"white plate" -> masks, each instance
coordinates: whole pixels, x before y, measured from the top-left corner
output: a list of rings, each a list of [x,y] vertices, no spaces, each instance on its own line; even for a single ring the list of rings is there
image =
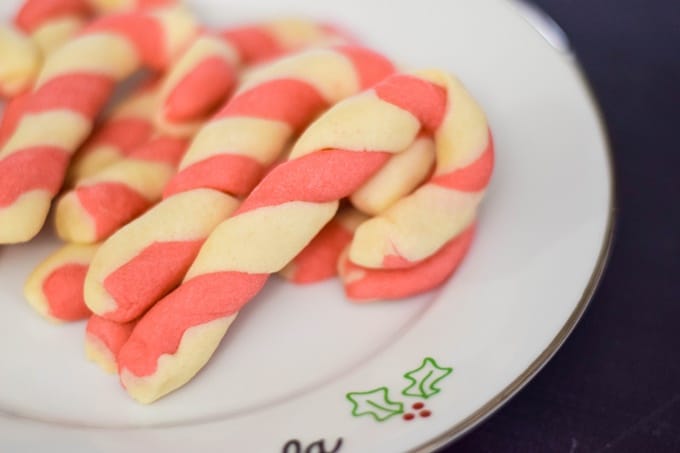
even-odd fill
[[[300,288],[274,281],[244,311],[211,362],[189,385],[149,407],[137,405],[120,389],[116,381],[82,358],[83,323],[55,327],[38,318],[22,300],[21,285],[28,272],[55,243],[49,232],[30,244],[0,249],[0,327],[4,340],[0,345],[0,450],[5,451],[161,451],[317,452],[328,451],[371,452],[434,448],[460,435],[490,414],[525,384],[543,366],[569,334],[585,308],[601,272],[610,237],[612,196],[610,163],[597,112],[572,57],[549,44],[510,4],[499,0],[409,2],[343,1],[341,5],[304,0],[234,2],[194,1],[198,13],[212,23],[225,25],[284,13],[329,18],[355,31],[368,44],[413,67],[438,66],[458,73],[487,110],[497,145],[497,165],[473,248],[458,273],[440,290],[408,301],[359,306],[345,302],[338,282]],[[411,406],[421,401],[432,414],[425,419]],[[2,2],[1,17],[8,17],[15,2]],[[411,376],[421,385],[409,386]],[[407,422],[404,413],[417,415]]]

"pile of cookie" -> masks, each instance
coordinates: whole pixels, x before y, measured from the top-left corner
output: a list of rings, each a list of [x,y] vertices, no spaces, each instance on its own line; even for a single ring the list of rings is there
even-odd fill
[[[361,44],[339,28],[300,19],[280,19],[219,30],[202,27],[186,6],[172,0],[27,0],[11,24],[0,26],[0,93],[8,100],[0,123],[0,245],[27,242],[40,232],[51,208],[57,234],[65,243],[34,270],[25,284],[25,296],[35,311],[55,321],[87,320],[85,343],[88,357],[119,376],[123,386],[138,402],[149,403],[184,385],[206,364],[237,315],[274,273],[301,285],[339,276],[349,299],[358,302],[404,298],[437,287],[455,271],[472,242],[478,208],[493,169],[493,144],[484,113],[457,78],[440,70],[400,72],[393,61]],[[142,81],[111,109],[114,90],[133,79]]]

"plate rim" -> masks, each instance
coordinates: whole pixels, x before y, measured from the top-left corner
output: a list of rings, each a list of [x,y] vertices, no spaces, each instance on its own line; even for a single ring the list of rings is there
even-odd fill
[[[606,122],[600,106],[578,58],[574,53],[569,52],[562,54],[569,62],[580,85],[584,90],[585,98],[596,117],[596,126],[602,138],[605,157],[605,170],[607,174],[607,188],[609,200],[607,208],[606,224],[602,237],[597,259],[579,300],[571,313],[555,336],[522,373],[484,404],[462,420],[440,434],[424,441],[408,451],[415,453],[435,451],[460,439],[492,416],[507,403],[533,379],[562,347],[584,315],[602,280],[611,255],[617,224],[616,214],[617,210],[616,181],[613,152]],[[513,0],[508,2],[511,7],[518,2],[523,0]],[[20,419],[24,418],[10,413],[11,417]],[[538,9],[538,6],[532,3],[530,7]],[[521,16],[521,11],[515,11]]]
[[[607,189],[610,196],[607,211],[607,221],[599,253],[590,277],[576,306],[553,339],[546,347],[529,365],[524,371],[485,404],[441,434],[409,450],[410,453],[423,453],[435,451],[460,439],[493,415],[507,403],[535,377],[559,350],[571,334],[585,313],[602,280],[610,258],[615,235],[617,206],[616,189],[617,185],[614,167],[614,158],[606,121],[604,115],[577,55],[570,50],[563,55],[569,59],[579,82],[585,92],[586,98],[597,119],[596,124],[604,143],[605,165],[607,176]],[[535,4],[528,5],[552,21],[552,18]],[[509,4],[524,3],[523,1],[513,0]],[[523,17],[520,11],[516,13]],[[528,25],[533,26],[528,20]]]

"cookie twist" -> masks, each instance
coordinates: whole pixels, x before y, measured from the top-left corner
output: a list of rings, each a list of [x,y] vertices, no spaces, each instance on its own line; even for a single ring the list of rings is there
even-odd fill
[[[91,315],[88,320],[86,327],[85,344],[85,354],[88,359],[94,362],[98,365],[105,371],[109,373],[115,373],[117,370],[117,355],[120,350],[129,337],[136,323],[135,321],[124,323],[119,323],[105,319],[95,315]]]
[[[245,200],[233,216],[220,224],[207,239],[180,286],[153,306],[140,321],[119,354],[119,369],[122,383],[130,394],[139,401],[149,402],[186,383],[209,359],[241,308],[260,291],[270,274],[278,272],[300,252],[335,214],[339,200],[352,194],[380,169],[392,155],[406,149],[423,131],[435,134],[437,165],[434,178],[444,169],[450,175],[452,167],[468,183],[465,188],[479,186],[480,176],[472,177],[469,173],[477,173],[478,160],[490,150],[489,133],[484,116],[478,106],[456,80],[439,72],[428,72],[417,75],[396,75],[388,78],[369,91],[341,102],[324,114],[306,130],[294,146],[289,160],[272,170]],[[450,206],[433,206],[448,212]]]
[[[177,2],[173,0],[160,0],[156,1],[140,0],[26,0],[15,17],[13,31],[0,26],[0,54],[2,62],[0,66],[0,96],[13,97],[29,89],[37,76],[43,59],[79,32],[96,13],[106,14],[155,7],[167,6]]]
[[[319,45],[340,40],[339,34],[329,27],[305,20],[288,19],[230,29],[214,34],[207,34],[197,39],[172,68],[165,80],[161,92],[161,108],[157,116],[157,124],[163,131],[183,133],[187,130],[194,130],[220,106],[235,87],[238,72],[244,65],[258,63],[302,48],[312,44]]]
[[[73,321],[87,318],[91,313],[85,304],[83,296],[83,287],[87,269],[97,249],[97,245],[86,245],[66,244],[51,254],[36,267],[29,276],[24,287],[24,295],[30,306],[43,316],[52,321]]]
[[[393,78],[375,89],[375,95],[382,102],[386,102],[410,113],[419,120],[423,128],[435,134],[437,160],[434,173],[428,182],[407,197],[402,199],[380,215],[365,222],[357,229],[349,251],[349,259],[359,265],[371,268],[393,268],[408,267],[432,255],[446,243],[470,225],[490,179],[493,166],[493,145],[490,132],[483,112],[457,79],[435,71],[426,71],[414,76],[404,75]]]
[[[61,185],[70,156],[89,134],[95,117],[108,99],[116,83],[143,65],[156,69],[163,69],[195,33],[195,22],[184,10],[174,8],[143,13],[131,13],[106,17],[94,22],[77,36],[51,54],[45,63],[34,89],[29,98],[23,115],[16,128],[0,150],[0,244],[26,241],[35,236],[43,224],[52,198]]]
[[[122,232],[108,239],[98,253],[86,279],[85,292],[86,303],[94,313],[113,320],[126,321],[138,316],[180,281],[196,255],[201,244],[216,225],[236,208],[236,200],[228,195],[242,196],[248,194],[264,173],[287,147],[290,140],[326,107],[378,81],[392,71],[392,65],[382,56],[362,48],[346,47],[312,50],[282,59],[251,73],[240,90],[215,117],[198,132],[180,165],[180,170],[166,188],[166,199],[127,227],[139,222],[152,225],[132,236]],[[205,196],[222,200],[224,218],[199,213],[193,214],[168,207],[175,204],[178,195],[182,195],[181,204],[203,206]],[[145,279],[129,278],[133,273],[140,272],[139,266],[152,266],[154,272],[142,274]],[[151,256],[158,260],[165,255],[168,264],[151,261]],[[178,225],[192,233],[182,238]]]
[[[180,170],[167,187],[166,195],[201,187],[209,187],[240,196],[249,193],[265,171],[281,153],[290,139],[326,107],[371,85],[392,71],[392,64],[375,53],[356,46],[340,46],[332,48],[311,50],[279,60],[250,73],[232,100],[200,131],[180,164]]]
[[[380,214],[397,201],[417,188],[429,176],[434,159],[434,142],[430,137],[424,136],[415,140],[409,148],[394,156],[371,178],[356,191],[350,198],[353,205],[361,211],[350,207],[343,208],[286,267],[278,273],[286,279],[297,284],[313,283],[337,276],[340,257],[353,239],[354,233],[361,223],[368,219],[368,215]]]
[[[297,284],[307,284],[319,282],[337,276],[338,263],[340,256],[352,240],[354,232],[361,222],[365,221],[367,216],[349,206],[341,210],[288,265],[278,273],[287,280]]]
[[[435,288],[447,281],[459,266],[466,254],[472,242],[474,235],[474,223],[473,223],[438,250],[435,254],[410,267],[393,269],[370,269],[359,266],[349,261],[346,249],[341,255],[338,262],[338,273],[343,284],[345,293],[349,300],[362,303],[380,300],[399,299],[415,295]]]
[[[85,24],[92,14],[92,10],[87,0],[26,0],[16,15],[14,22],[17,27],[29,36],[38,47],[42,55],[47,55],[60,46],[77,33]]]
[[[74,155],[68,169],[66,179],[66,186],[71,187],[81,180],[94,175],[109,166],[123,159],[138,147],[142,145],[150,139],[154,130],[152,118],[154,112],[157,107],[157,94],[153,85],[143,87],[122,102],[114,110],[93,133]]]
[[[78,243],[92,243],[104,240],[119,228],[141,214],[161,199],[163,189],[174,173],[178,163],[187,146],[187,140],[160,135],[134,150],[128,157],[81,181],[71,190],[65,193],[56,204],[55,222],[57,234],[63,241]]]

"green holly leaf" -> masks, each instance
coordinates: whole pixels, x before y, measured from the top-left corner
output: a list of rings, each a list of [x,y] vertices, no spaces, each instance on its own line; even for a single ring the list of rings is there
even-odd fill
[[[412,382],[401,392],[406,396],[417,397],[426,399],[440,392],[440,389],[436,386],[438,382],[453,372],[453,368],[442,367],[438,365],[436,361],[430,357],[426,357],[423,361],[420,367],[404,374],[404,377]]]
[[[381,387],[365,392],[351,392],[346,394],[346,398],[353,404],[352,415],[356,417],[367,415],[373,416],[376,421],[382,422],[393,416],[403,413],[403,404],[399,402],[394,402],[389,399],[387,387]]]

